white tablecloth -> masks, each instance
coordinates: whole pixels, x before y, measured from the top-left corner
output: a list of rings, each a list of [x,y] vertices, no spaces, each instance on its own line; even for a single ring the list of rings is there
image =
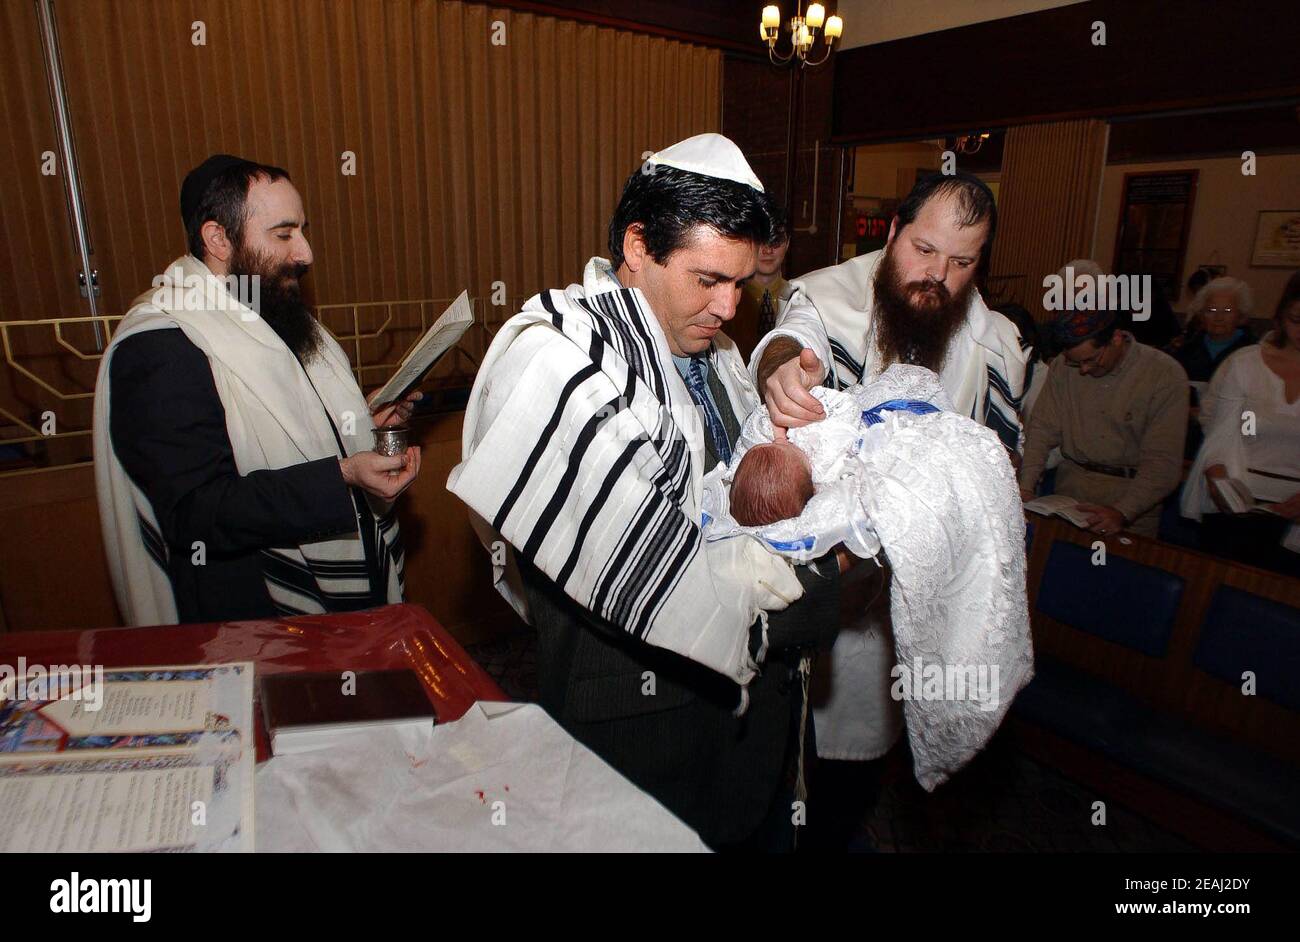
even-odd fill
[[[694,831],[573,738],[536,705],[479,702],[458,721],[424,730],[382,728],[349,734],[332,745],[312,752],[273,757],[259,769],[256,779],[256,848],[273,852],[334,851],[707,851]]]

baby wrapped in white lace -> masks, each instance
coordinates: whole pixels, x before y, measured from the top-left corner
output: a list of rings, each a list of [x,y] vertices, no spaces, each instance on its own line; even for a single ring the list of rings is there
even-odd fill
[[[730,516],[729,488],[747,451],[773,441],[772,423],[763,407],[748,416],[729,466],[720,465],[704,477],[705,539],[758,538],[771,550],[799,562],[819,557],[841,542],[856,555],[873,558],[883,549],[892,570],[890,603],[896,656],[894,696],[902,699],[918,782],[932,790],[976,754],[996,730],[1016,693],[1033,677],[1025,581],[1025,527],[1019,491],[1010,462],[995,432],[954,411],[935,374],[919,366],[893,365],[872,382],[841,391],[813,389],[826,411],[826,419],[788,432],[789,440],[807,456],[815,491],[798,517],[763,526],[743,527]]]

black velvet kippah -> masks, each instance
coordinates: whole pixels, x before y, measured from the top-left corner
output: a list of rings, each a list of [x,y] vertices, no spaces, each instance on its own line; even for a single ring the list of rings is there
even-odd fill
[[[217,154],[209,157],[186,175],[181,188],[180,199],[180,209],[183,220],[188,220],[191,214],[196,210],[212,181],[223,172],[241,164],[248,163],[245,159],[225,154]]]

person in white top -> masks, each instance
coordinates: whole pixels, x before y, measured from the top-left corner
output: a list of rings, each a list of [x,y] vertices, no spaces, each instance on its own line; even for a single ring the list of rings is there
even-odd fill
[[[1300,293],[1287,292],[1278,307],[1274,329],[1258,344],[1229,355],[1215,373],[1201,405],[1200,418],[1206,437],[1183,490],[1182,511],[1185,516],[1203,520],[1206,549],[1255,565],[1300,576]],[[1215,481],[1238,482],[1272,513],[1233,513]]]

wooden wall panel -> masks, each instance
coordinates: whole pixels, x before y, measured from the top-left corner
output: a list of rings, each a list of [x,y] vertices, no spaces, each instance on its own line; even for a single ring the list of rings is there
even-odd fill
[[[83,466],[7,477],[0,489],[0,566],[0,620],[7,631],[19,631],[114,627],[122,624],[113,596],[101,535],[92,468]]]
[[[211,153],[230,152],[286,167],[304,196],[317,260],[309,281],[320,304],[453,296],[466,286],[478,297],[502,279],[512,297],[571,282],[589,256],[604,251],[604,231],[625,177],[640,163],[641,154],[703,130],[717,130],[720,117],[720,55],[716,50],[569,21],[447,0],[290,4],[259,0],[212,0],[196,14],[192,4],[170,0],[126,5],[97,0],[59,6],[68,85],[108,309],[121,311],[185,245],[176,200],[183,174]],[[190,24],[198,16],[207,26],[207,46],[193,47]],[[341,173],[343,153],[356,155],[356,175]],[[496,21],[505,23],[505,45],[491,44]]]
[[[482,321],[465,347],[481,355],[489,324],[505,320],[535,291],[576,282],[588,257],[606,253],[606,228],[624,182],[645,154],[693,134],[721,129],[721,55],[718,50],[651,35],[455,0],[353,0],[289,3],[272,0],[141,1],[60,0],[56,13],[104,311],[120,313],[185,246],[177,199],[184,174],[211,153],[230,152],[286,167],[305,199],[316,263],[305,285],[318,305],[446,297],[469,287]],[[39,175],[39,153],[56,148],[33,6],[18,1],[0,5],[0,108],[10,132],[0,145],[11,171],[0,176],[0,319],[82,315],[61,181]],[[99,626],[117,623],[103,561],[89,468],[4,478],[1,623],[10,630]],[[464,507],[444,490],[446,475],[459,456],[459,438],[445,419],[435,423],[421,478],[406,498],[409,594],[467,640],[515,617],[491,588],[487,557],[470,531]],[[0,404],[34,420],[46,407],[57,410],[60,430],[89,426],[89,400],[61,402],[0,365]],[[44,357],[40,373],[68,391],[90,392],[96,364],[60,354],[47,328],[36,328],[22,351]],[[399,329],[361,347],[367,361],[392,359],[414,335],[416,308],[395,309]],[[486,302],[496,281],[504,282],[509,304],[495,309]],[[71,572],[85,574],[74,593],[52,590]],[[356,154],[356,175],[340,173],[344,150]],[[362,329],[378,327],[383,310],[362,314]],[[206,28],[206,45],[190,42],[196,19]],[[505,45],[491,43],[497,21],[504,24]],[[88,452],[86,438],[63,448]],[[336,332],[350,325],[327,317]],[[87,331],[75,339],[89,351]]]
[[[287,3],[277,0],[147,1],[79,0],[55,5],[103,311],[120,314],[186,246],[177,198],[184,174],[212,153],[229,152],[285,167],[304,197],[316,263],[304,286],[317,305],[453,297],[468,288],[486,325],[502,321],[537,290],[574,283],[589,256],[606,253],[606,227],[624,181],[647,152],[721,125],[721,53],[716,49],[569,20],[450,0],[351,0]],[[7,92],[0,104],[12,133],[0,146],[14,172],[0,175],[0,318],[9,320],[85,314],[76,290],[72,243],[59,179],[39,176],[39,153],[55,147],[35,18],[30,1],[0,7],[0,71]],[[89,426],[89,400],[61,401],[0,364],[0,405],[30,421],[52,407],[65,431]],[[96,365],[62,353],[44,327],[22,331],[20,355],[41,358],[38,373],[63,390],[89,392]],[[361,347],[370,362],[390,362],[415,335],[415,308],[396,310],[397,329]],[[49,452],[39,460],[59,462],[87,457],[88,443],[82,439]],[[361,316],[361,330],[377,330],[386,312],[372,308]],[[504,283],[509,304],[495,308],[486,303],[496,282]],[[483,353],[485,332],[477,329],[465,346],[471,354]],[[342,173],[344,152],[355,154],[355,176]],[[193,24],[203,22],[206,44],[193,45]],[[350,323],[325,318],[335,332],[350,332]],[[79,345],[90,351],[89,331],[79,331]]]
[[[461,458],[462,412],[416,424],[416,434],[423,451],[420,475],[402,499],[400,514],[407,554],[405,570],[407,601],[420,604],[433,614],[462,644],[470,644],[528,628],[492,586],[490,558],[470,526],[467,507],[446,489],[447,476]]]
[[[0,158],[6,171],[0,175],[0,320],[88,314],[87,302],[80,297],[76,279],[79,268],[64,189],[67,175],[56,134],[35,6],[32,2],[0,3],[0,118],[5,133],[0,136]],[[40,378],[70,392],[86,392],[93,388],[94,364],[83,363],[61,351],[49,330],[14,330],[8,338],[12,348]],[[0,361],[0,409],[37,428],[46,409],[54,409],[63,429],[89,424],[90,412],[85,402],[59,400],[25,377],[15,374]],[[60,441],[46,447],[61,458],[74,460],[84,449]],[[90,331],[72,330],[68,339],[93,352]],[[0,414],[0,440],[19,435],[17,426]],[[53,174],[45,174],[47,152],[53,155]]]
[[[916,139],[1044,121],[1172,112],[1254,102],[1282,101],[1300,96],[1300,61],[1294,54],[1294,0],[1257,0],[1249,4],[1226,4],[1221,0],[1181,0],[1176,4],[1122,0],[1091,1],[845,50],[835,57],[835,140],[850,143]],[[1105,46],[1094,44],[1094,22],[1106,24]],[[1211,63],[1230,60],[1231,67],[1215,68]]]
[[[1000,182],[999,220],[991,260],[990,283],[999,287],[1004,300],[1014,300],[1024,305],[1040,322],[1057,316],[1043,309],[1043,277],[1057,271],[1072,259],[1090,257],[1105,160],[1107,128],[1103,121],[1079,120],[1010,128],[1006,135]]]
[[[19,631],[112,627],[122,624],[114,602],[100,532],[92,468],[83,466],[7,477],[0,493],[0,533],[23,536],[0,541],[0,630]],[[489,557],[470,527],[466,507],[444,487],[450,470],[460,460],[462,415],[454,413],[415,423],[415,434],[423,449],[421,474],[402,498],[400,509],[406,551],[407,600],[426,607],[462,644],[478,643],[525,627],[492,586]]]
[[[0,113],[4,131],[0,136],[0,155],[6,171],[0,178],[0,317],[11,319],[82,313],[75,278],[78,265],[63,188],[66,174],[59,159],[54,176],[42,174],[42,156],[47,150],[59,154],[35,8],[32,2],[0,3]]]

